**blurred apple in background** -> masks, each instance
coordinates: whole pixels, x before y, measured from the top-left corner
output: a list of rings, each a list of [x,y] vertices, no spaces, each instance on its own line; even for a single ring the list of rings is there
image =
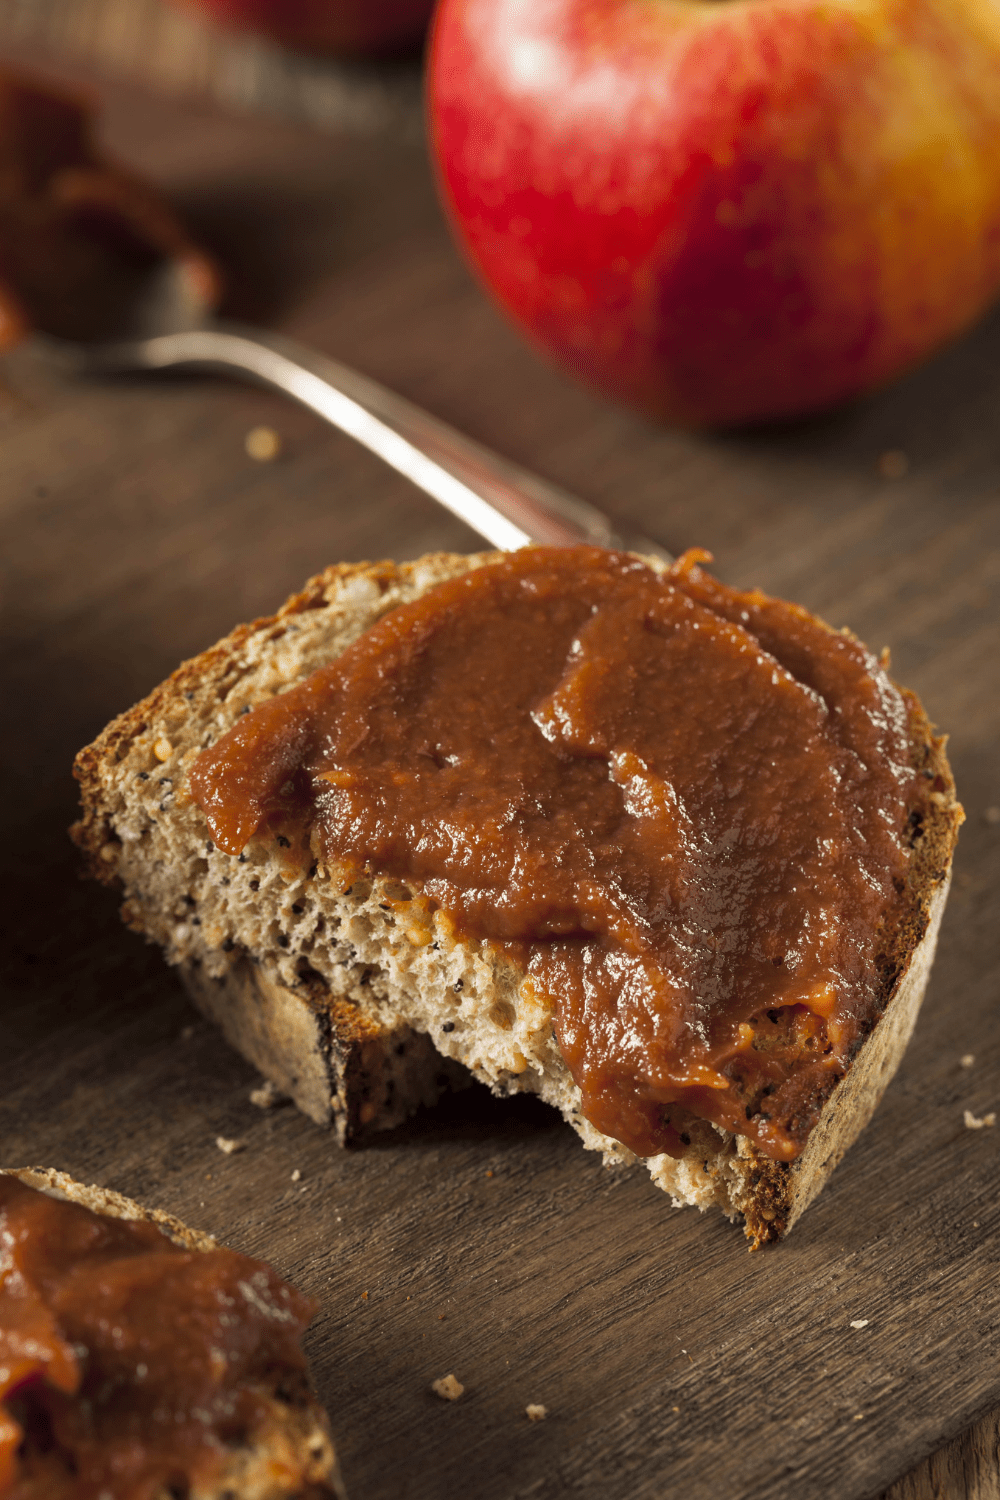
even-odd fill
[[[444,195],[462,243],[490,289],[532,338],[593,386],[668,419],[695,425],[767,420],[819,409],[886,381],[972,322],[1000,290],[1000,3],[996,0],[441,0],[433,30],[429,78],[431,130]]]
[[[185,0],[206,11],[225,24],[259,33],[292,48],[349,55],[392,54],[416,47],[425,33],[435,0]]]

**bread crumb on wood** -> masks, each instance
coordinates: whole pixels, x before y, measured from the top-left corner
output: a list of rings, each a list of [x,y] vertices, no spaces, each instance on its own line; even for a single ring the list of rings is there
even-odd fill
[[[902,449],[892,449],[883,452],[879,457],[877,464],[878,473],[883,479],[896,480],[903,478],[909,470],[910,464],[908,455]]]
[[[245,437],[244,444],[247,455],[256,462],[264,463],[273,461],[281,454],[282,444],[280,436],[273,428],[266,426],[259,426],[250,430]]]
[[[246,1149],[246,1144],[243,1140],[223,1137],[225,1136],[216,1136],[216,1145],[219,1150],[227,1155],[232,1155],[241,1152]]]
[[[975,1059],[975,1055],[971,1053],[965,1053],[960,1059],[960,1065],[964,1068],[970,1068],[974,1065]]]
[[[458,1381],[452,1372],[431,1383],[431,1390],[443,1400],[454,1401],[461,1397],[465,1389],[464,1385]]]
[[[977,1130],[994,1127],[996,1119],[995,1112],[990,1112],[981,1117],[975,1116],[971,1110],[967,1109],[964,1112],[964,1125],[971,1130]]]
[[[249,1098],[251,1103],[262,1109],[270,1109],[285,1101],[287,1096],[270,1080],[265,1080],[261,1085],[250,1092]]]
[[[859,1330],[863,1329],[869,1325],[869,1319],[865,1318],[850,1321],[850,1328],[854,1330]]]
[[[535,1403],[529,1403],[525,1409],[526,1415],[531,1422],[536,1422],[544,1420],[548,1415],[548,1410],[544,1405]]]
[[[301,1181],[302,1175],[301,1170],[297,1168],[291,1172],[291,1180],[293,1183],[297,1183]]]

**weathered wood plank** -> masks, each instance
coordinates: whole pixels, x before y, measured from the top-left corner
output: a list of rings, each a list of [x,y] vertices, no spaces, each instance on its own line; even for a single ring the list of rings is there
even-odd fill
[[[953,1496],[967,1497],[971,1500],[996,1500],[1000,1493],[1000,1414],[992,1412],[891,1487],[881,1500],[949,1500]]]

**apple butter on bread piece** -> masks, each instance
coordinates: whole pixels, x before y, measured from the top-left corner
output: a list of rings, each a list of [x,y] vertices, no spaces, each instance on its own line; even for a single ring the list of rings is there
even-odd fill
[[[790,604],[725,588],[689,553],[671,568],[594,548],[538,550],[329,570],[271,619],[243,629],[181,670],[77,759],[85,814],[74,833],[99,877],[123,880],[127,921],[161,943],[236,1045],[315,1116],[374,1126],[418,1096],[435,1069],[425,1038],[502,1093],[528,1088],[555,1104],[589,1144],[614,1161],[642,1159],[672,1199],[744,1215],[752,1243],[785,1234],[870,1115],[904,1048],[927,980],[960,814],[945,756],[914,696],[898,689],[858,642]],[[403,1047],[398,1092],[391,1059]]]
[[[105,1189],[85,1186],[52,1169],[0,1169],[0,1225],[5,1251],[0,1283],[0,1494],[26,1500],[171,1500],[345,1500],[326,1416],[311,1391],[299,1340],[316,1307],[263,1263],[220,1247],[212,1238]]]

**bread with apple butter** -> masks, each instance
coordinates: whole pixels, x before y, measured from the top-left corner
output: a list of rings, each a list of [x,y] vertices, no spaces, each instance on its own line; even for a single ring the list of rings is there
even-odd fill
[[[0,1223],[5,1249],[0,1288],[0,1493],[24,1500],[66,1500],[113,1493],[115,1500],[168,1500],[182,1494],[190,1500],[345,1500],[326,1415],[311,1391],[299,1340],[315,1306],[263,1263],[220,1247],[213,1238],[107,1189],[86,1186],[51,1168],[0,1169]]]
[[[243,627],[181,669],[77,757],[84,812],[73,833],[95,876],[123,884],[125,922],[161,945],[201,1007],[256,1066],[317,1120],[336,1122],[344,1139],[391,1124],[445,1087],[459,1064],[499,1093],[538,1092],[609,1162],[642,1161],[672,1200],[743,1217],[752,1244],[786,1234],[870,1116],[904,1052],[928,978],[961,814],[944,751],[920,706],[850,634],[834,631],[800,608],[717,584],[693,552],[672,566],[584,547],[332,567],[268,618]]]

